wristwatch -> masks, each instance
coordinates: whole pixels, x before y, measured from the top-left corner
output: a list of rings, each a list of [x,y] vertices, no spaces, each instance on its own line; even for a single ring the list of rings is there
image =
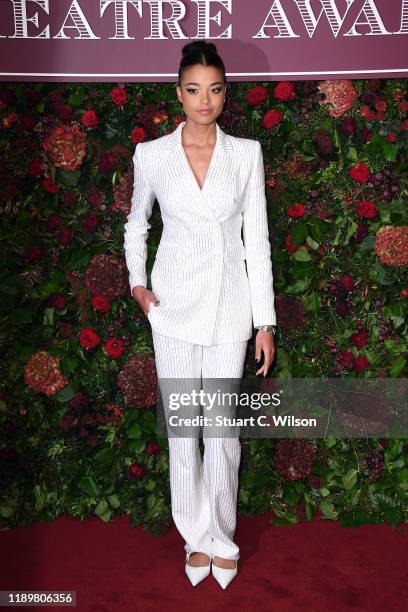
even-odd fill
[[[256,329],[266,331],[273,334],[275,337],[277,329],[277,325],[260,325],[262,326],[257,326]]]

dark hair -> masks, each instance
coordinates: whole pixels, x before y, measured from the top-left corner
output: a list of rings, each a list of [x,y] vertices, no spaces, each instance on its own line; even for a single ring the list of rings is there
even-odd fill
[[[224,81],[226,81],[225,67],[223,61],[219,55],[216,47],[214,43],[209,43],[202,39],[187,43],[182,49],[182,60],[181,58],[178,74],[178,84],[180,85],[182,76],[185,70],[189,67],[198,64],[206,66],[213,66],[220,69],[223,73]]]

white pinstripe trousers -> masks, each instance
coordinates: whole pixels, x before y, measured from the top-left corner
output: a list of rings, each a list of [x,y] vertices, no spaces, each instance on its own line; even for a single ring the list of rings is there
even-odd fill
[[[202,461],[199,445],[199,437],[169,437],[169,462],[172,516],[178,531],[184,539],[186,552],[201,552],[229,559],[239,559],[239,548],[233,541],[236,525],[238,482],[238,472],[241,456],[241,447],[239,437],[203,437],[204,445],[204,456]],[[152,335],[159,388],[163,379],[188,378],[202,380],[202,387],[205,392],[205,378],[209,379],[209,388],[214,378],[242,378],[248,340],[207,346],[191,343],[157,333],[152,328]],[[195,412],[190,416],[194,416],[200,412]]]

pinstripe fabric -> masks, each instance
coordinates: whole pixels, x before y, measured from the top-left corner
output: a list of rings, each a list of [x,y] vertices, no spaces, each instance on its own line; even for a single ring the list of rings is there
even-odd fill
[[[131,210],[125,225],[124,246],[129,275],[130,288],[140,285],[146,286],[147,235],[151,226],[148,222],[156,197],[159,202],[163,224],[163,231],[151,275],[152,290],[160,300],[160,305],[150,305],[148,316],[152,329],[158,333],[201,345],[207,345],[243,341],[251,338],[254,326],[276,323],[272,267],[267,217],[262,149],[259,141],[227,135],[216,122],[217,139],[203,187],[200,189],[182,145],[181,134],[185,122],[181,122],[173,132],[154,140],[137,144],[133,158],[134,166],[134,180]]]
[[[198,551],[216,555],[224,558],[239,559],[239,548],[233,541],[236,525],[236,517],[238,482],[238,472],[241,455],[241,445],[238,437],[208,437],[204,435],[204,459],[201,459],[198,437],[169,437],[169,459],[172,515],[177,528],[184,539],[186,552]],[[191,379],[191,384],[208,392],[214,392],[216,378],[242,378],[245,357],[248,341],[243,341],[209,346],[190,343],[158,333],[153,330],[152,335],[155,354],[158,383],[164,398],[169,392],[169,385],[176,389],[178,383],[169,379],[186,378]],[[191,406],[190,417],[200,414],[200,407]]]

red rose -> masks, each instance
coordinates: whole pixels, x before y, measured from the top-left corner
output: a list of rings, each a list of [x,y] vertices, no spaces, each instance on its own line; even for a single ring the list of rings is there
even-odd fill
[[[137,143],[144,141],[146,134],[146,133],[143,127],[137,127],[132,130],[131,134],[131,138],[132,142]]]
[[[249,89],[246,93],[246,100],[249,106],[255,106],[260,105],[265,102],[268,98],[268,89],[264,86],[257,86]]]
[[[356,207],[356,212],[360,217],[365,218],[369,218],[369,219],[374,217],[378,214],[378,210],[374,201],[358,201]]]
[[[39,259],[42,257],[43,253],[40,247],[34,246],[32,246],[27,248],[24,255],[25,259],[26,259],[31,262]]]
[[[95,232],[99,225],[99,218],[97,214],[95,213],[89,213],[84,217],[82,225],[85,231],[91,232]]]
[[[126,91],[122,88],[120,87],[116,87],[112,89],[111,94],[111,98],[114,103],[118,106],[122,106],[127,102],[128,98]]]
[[[96,295],[92,300],[92,305],[97,312],[105,313],[108,312],[110,307],[108,299],[105,295]]]
[[[267,111],[263,118],[261,122],[262,126],[266,128],[266,129],[270,129],[275,126],[279,124],[282,120],[284,115],[282,111],[278,109],[274,109],[276,110],[271,110]]]
[[[345,274],[340,277],[339,281],[339,285],[345,290],[349,292],[352,291],[354,282],[352,277],[348,274]]]
[[[354,363],[354,370],[358,372],[362,372],[367,369],[371,369],[371,364],[369,360],[365,356],[361,355],[360,355],[355,358]]]
[[[66,297],[61,293],[52,293],[49,297],[49,299],[51,306],[57,310],[62,310],[65,308],[66,304]]]
[[[392,143],[397,141],[398,137],[396,133],[391,131],[389,131],[388,133],[387,131],[386,138],[387,142],[388,142]]]
[[[56,234],[56,238],[58,242],[61,246],[68,246],[72,240],[73,236],[73,235],[70,229],[66,227],[62,227]]]
[[[65,338],[67,338],[71,336],[73,332],[73,326],[71,323],[67,322],[60,321],[58,324],[59,331],[61,335]]]
[[[28,172],[30,176],[38,177],[44,174],[45,166],[44,162],[42,159],[38,158],[31,161],[29,165]]]
[[[75,120],[75,114],[72,107],[68,104],[64,103],[65,104],[61,104],[58,108],[58,116],[62,121],[66,122]]]
[[[408,296],[408,287],[400,291],[400,297],[407,298]]]
[[[146,445],[145,450],[146,453],[151,454],[158,454],[161,452],[161,448],[159,444],[157,442],[153,441],[149,441]]]
[[[305,205],[301,203],[290,205],[287,209],[287,215],[293,218],[297,218],[302,217],[305,213]]]
[[[401,121],[400,126],[401,131],[408,131],[408,119],[404,119],[406,120]]]
[[[63,222],[62,218],[58,215],[54,213],[51,213],[45,221],[44,224],[44,230],[48,233],[53,233],[57,228],[61,226]]]
[[[86,349],[95,348],[100,342],[100,338],[93,329],[88,327],[83,329],[79,334],[79,338],[81,346]]]
[[[375,107],[378,113],[386,110],[388,105],[387,106],[387,102],[385,100],[381,100],[376,103],[375,102]]]
[[[288,81],[281,81],[274,89],[274,95],[277,99],[284,100],[293,100],[296,96],[295,91],[295,87],[293,83]]]
[[[356,122],[354,118],[352,117],[347,117],[345,118],[344,118],[340,125],[342,130],[346,135],[350,135],[354,133],[356,126]]]
[[[104,346],[105,350],[109,357],[115,359],[121,357],[122,353],[123,353],[124,343],[121,338],[111,338],[106,341]]]
[[[359,350],[367,345],[368,337],[368,333],[365,331],[360,331],[359,333],[355,333],[350,336],[350,340]]]
[[[368,167],[363,161],[354,166],[350,169],[349,173],[352,179],[360,183],[366,183],[369,179],[371,173]]]
[[[337,362],[342,368],[347,369],[351,369],[354,367],[354,363],[355,359],[353,353],[349,351],[342,351],[339,355],[337,359]]]
[[[88,110],[83,114],[82,119],[82,123],[87,127],[94,128],[98,125],[99,121],[95,111],[91,110]]]
[[[144,464],[140,463],[132,463],[129,469],[129,472],[131,476],[137,480],[139,480],[143,478],[147,471],[147,467]]]
[[[45,190],[50,193],[57,193],[59,190],[59,186],[56,184],[54,182],[50,176],[47,176],[42,182],[42,184]]]

